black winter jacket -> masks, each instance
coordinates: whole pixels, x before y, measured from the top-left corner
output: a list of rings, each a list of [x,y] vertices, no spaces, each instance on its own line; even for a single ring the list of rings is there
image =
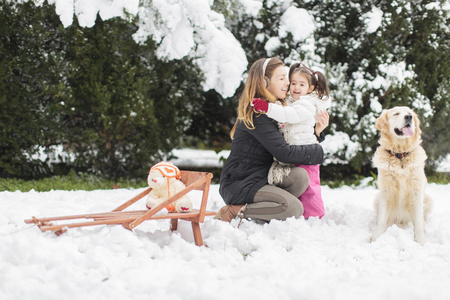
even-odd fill
[[[241,204],[252,203],[256,192],[263,186],[268,184],[268,173],[273,161],[273,157],[282,162],[287,163],[309,165],[319,164],[323,163],[323,150],[321,146],[317,144],[299,146],[287,144],[284,138],[278,129],[276,122],[264,114],[255,114],[253,118],[255,129],[248,129],[242,121],[237,125],[231,147],[231,152],[221,172],[219,191],[226,204]]]

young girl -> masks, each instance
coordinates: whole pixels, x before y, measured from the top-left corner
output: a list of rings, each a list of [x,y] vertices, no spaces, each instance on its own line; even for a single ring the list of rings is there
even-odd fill
[[[290,84],[289,95],[286,101],[287,107],[280,103],[276,104],[268,103],[260,99],[254,99],[252,103],[256,111],[266,112],[269,117],[279,122],[279,128],[288,143],[292,145],[304,145],[316,143],[318,138],[315,127],[319,115],[325,112],[330,105],[328,82],[325,76],[320,72],[316,72],[300,63],[293,64],[289,71],[289,78]],[[307,189],[299,198],[303,205],[304,209],[303,216],[307,219],[310,217],[315,217],[322,218],[325,213],[323,202],[321,197],[320,180],[320,165],[296,165],[305,169],[308,173],[310,179],[310,183]],[[269,173],[268,181],[272,184],[276,184],[290,173],[290,167],[275,161]]]

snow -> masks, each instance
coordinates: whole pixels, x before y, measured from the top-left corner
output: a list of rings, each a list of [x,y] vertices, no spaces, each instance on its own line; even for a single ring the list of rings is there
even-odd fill
[[[60,17],[62,24],[66,27],[71,25],[73,21],[73,14],[76,14],[81,27],[91,27],[95,25],[97,13],[99,13],[102,19],[106,20],[115,17],[121,17],[126,18],[125,12],[132,14],[137,14],[139,4],[139,0],[94,0],[96,1],[88,0],[48,0],[48,4],[55,4],[56,12]],[[45,1],[39,0],[37,4],[42,5]]]
[[[211,10],[211,0],[155,0],[146,6],[142,5],[139,9],[139,29],[134,37],[136,41],[143,42],[150,37],[158,44],[157,54],[159,58],[169,60],[181,59],[186,56],[194,57],[196,63],[204,73],[203,90],[214,89],[225,98],[233,96],[242,79],[242,75],[246,70],[248,64],[245,53],[240,44],[225,25],[225,18],[220,14]]]
[[[404,229],[393,226],[374,243],[368,241],[374,222],[373,200],[377,192],[376,188],[366,185],[333,189],[323,185],[326,214],[323,220],[299,218],[259,225],[245,220],[238,229],[236,220],[229,224],[208,218],[201,226],[205,247],[195,247],[189,222],[180,221],[178,232],[170,232],[168,221],[145,222],[131,232],[120,226],[102,226],[73,229],[59,237],[51,233],[42,233],[36,226],[23,223],[32,216],[36,217],[110,211],[144,189],[122,189],[89,191],[13,192],[0,192],[0,299],[150,299],[390,299],[447,299],[450,292],[450,220],[449,185],[428,184],[427,191],[435,201],[434,209],[426,225],[427,244],[421,246],[413,241],[413,229],[411,224]],[[140,42],[151,36],[159,45],[158,54],[161,59],[176,60],[187,56],[196,58],[196,62],[205,74],[204,90],[214,88],[225,97],[233,96],[248,65],[243,49],[227,28],[223,16],[211,10],[212,0],[47,0],[56,5],[56,11],[65,27],[72,25],[74,13],[82,26],[93,27],[97,13],[104,19],[115,17],[127,18],[126,14],[139,15],[141,22],[135,39]],[[270,55],[280,43],[280,38],[291,32],[296,42],[301,42],[307,60],[315,61],[313,32],[316,26],[308,12],[292,6],[293,0],[277,1],[285,9],[278,35],[269,38],[265,48]],[[384,89],[392,83],[404,82],[415,75],[402,62],[394,63],[390,60],[378,67],[382,75],[369,80],[355,73],[356,86]],[[170,161],[181,167],[222,167],[221,157],[226,158],[230,152],[201,151],[192,149],[173,150],[176,158]],[[339,163],[334,153],[344,153],[347,161],[359,150],[359,144],[341,131],[329,136],[323,144],[329,163]],[[375,6],[364,16],[368,33],[376,32],[383,20],[383,12]],[[217,211],[223,204],[216,185],[211,185],[208,210]],[[263,1],[239,0],[248,14],[257,17]],[[437,170],[450,172],[450,154]],[[188,195],[197,207],[200,202],[200,192],[192,192]],[[132,209],[144,209],[145,203],[142,199]],[[374,111],[380,112],[379,102],[375,101],[371,105]],[[48,156],[39,150],[38,157]],[[438,6],[438,1],[428,4]]]
[[[367,27],[366,30],[368,33],[372,33],[376,32],[379,27],[381,26],[383,14],[383,11],[378,8],[374,6],[372,6],[372,10],[364,15],[363,14],[363,18],[365,22]]]
[[[130,15],[139,17],[139,29],[133,37],[138,42],[145,42],[150,36],[158,45],[157,54],[160,59],[171,61],[189,57],[195,58],[195,62],[203,72],[205,80],[202,87],[206,91],[214,89],[225,98],[233,96],[240,84],[248,63],[245,53],[240,44],[226,27],[224,16],[210,9],[214,1],[206,0],[156,0],[150,1],[128,0],[48,0],[48,4],[54,4],[63,26],[68,27],[73,23],[73,14],[77,16],[80,26],[85,27],[93,27],[98,13],[103,20],[118,17],[128,19]],[[254,11],[258,9],[258,2],[247,0],[242,4]],[[43,5],[45,0],[37,0],[36,5]]]
[[[286,37],[288,32],[292,33],[293,41],[297,43],[302,41],[313,35],[315,29],[314,20],[312,16],[304,9],[291,6],[285,11],[281,17],[281,21],[279,30],[279,34],[281,38]]]
[[[446,173],[444,172],[450,173],[450,154],[447,154],[442,160],[439,164],[436,170],[438,172],[439,172]]]
[[[307,60],[313,55],[315,48],[313,34],[316,28],[313,17],[305,9],[301,9],[294,6],[289,7],[290,1],[283,4],[288,7],[287,8],[282,15],[280,19],[280,25],[278,29],[278,36],[269,38],[265,45],[265,49],[269,56],[276,55],[276,52],[281,45],[281,39],[285,38],[290,32],[292,35],[294,43],[301,43],[300,49],[308,53]],[[285,61],[287,62],[297,59],[292,57]]]
[[[427,191],[435,200],[434,210],[426,225],[427,242],[423,247],[414,242],[412,224],[404,229],[393,226],[374,243],[368,241],[374,222],[373,200],[377,191],[374,187],[367,186],[333,189],[323,186],[326,215],[322,220],[291,219],[260,225],[245,220],[238,229],[236,220],[230,224],[208,218],[201,226],[205,246],[197,247],[193,242],[192,231],[189,222],[179,221],[179,231],[169,231],[169,221],[146,221],[132,232],[119,225],[73,228],[61,236],[46,232],[42,233],[36,226],[24,223],[24,218],[108,211],[138,194],[142,189],[123,189],[86,191],[0,192],[0,299],[125,299],[376,299],[446,299],[450,293],[450,220],[449,185],[428,184]],[[217,211],[223,204],[216,185],[212,184],[207,209]],[[200,192],[192,192],[188,195],[197,207],[200,201]],[[145,204],[141,199],[132,209],[143,209]]]
[[[187,167],[191,168],[194,167],[220,168],[223,167],[224,162],[228,157],[230,153],[230,150],[224,150],[217,152],[213,150],[184,149],[175,149],[171,152],[175,158],[168,160],[180,168]]]
[[[267,52],[269,56],[272,56],[275,52],[281,45],[280,39],[277,37],[270,37],[266,43],[264,47],[265,51]]]
[[[243,11],[245,11],[245,13],[253,17],[257,17],[257,16],[259,12],[262,8],[262,2],[258,0],[240,0],[240,2],[243,7]]]
[[[348,161],[356,155],[360,149],[358,144],[351,141],[350,137],[346,133],[342,132],[335,132],[335,134],[326,135],[326,138],[321,144],[324,150],[325,158],[323,165],[332,164],[342,164]],[[344,156],[345,160],[340,159],[337,155]]]
[[[150,7],[140,7],[139,16],[146,16],[140,23],[139,31],[135,35],[135,39],[139,42],[144,42],[150,35],[155,42],[159,44],[157,53],[160,58],[166,58],[169,60],[180,59],[188,55],[191,50],[195,45],[194,38],[194,31],[190,24],[186,16],[187,12],[177,3],[171,3],[174,1],[170,1],[165,5],[165,9],[161,15],[158,9],[158,5],[164,5],[162,1],[153,1]],[[147,22],[152,19],[159,21]]]

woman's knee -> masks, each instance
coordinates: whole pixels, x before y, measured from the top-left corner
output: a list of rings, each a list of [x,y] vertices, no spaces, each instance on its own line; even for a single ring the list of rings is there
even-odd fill
[[[309,185],[310,181],[309,176],[307,172],[304,168],[296,166],[292,168],[290,173],[283,181],[279,186],[287,191],[297,197],[301,196],[305,191]]]
[[[266,185],[257,192],[253,203],[248,205],[244,212],[244,216],[248,218],[257,219],[268,221],[272,219],[283,220],[292,217],[299,218],[303,213],[303,206],[299,199],[295,197],[290,193],[283,189],[273,186]]]
[[[291,217],[298,218],[303,215],[304,209],[302,204],[300,200],[297,198],[291,197],[293,198],[288,198],[287,201],[288,203],[287,208],[284,214],[285,218],[286,219]]]

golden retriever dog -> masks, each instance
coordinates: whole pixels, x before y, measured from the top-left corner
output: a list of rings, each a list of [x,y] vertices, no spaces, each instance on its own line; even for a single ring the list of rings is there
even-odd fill
[[[427,181],[424,170],[425,163],[427,156],[424,150],[420,145],[421,141],[421,135],[420,122],[416,114],[408,107],[396,107],[384,111],[376,121],[376,129],[380,131],[379,145],[373,157],[373,164],[378,170],[378,184],[379,192],[375,200],[375,208],[377,215],[377,223],[370,240],[375,241],[390,226],[394,224],[404,227],[411,222],[414,224],[414,240],[423,245],[425,241],[424,223],[427,215],[431,209],[432,202],[430,197],[424,194]]]

